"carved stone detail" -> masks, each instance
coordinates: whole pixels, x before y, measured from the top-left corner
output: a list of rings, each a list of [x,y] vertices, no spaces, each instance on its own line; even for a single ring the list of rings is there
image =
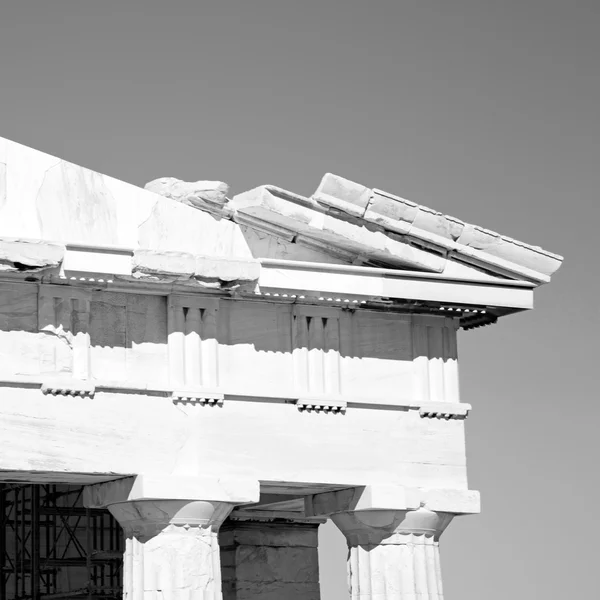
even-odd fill
[[[340,330],[339,311],[328,307],[308,306],[297,306],[293,308],[292,321],[293,358],[294,364],[295,387],[299,394],[317,398],[329,396],[336,397],[340,395]],[[312,404],[320,405],[318,401]]]
[[[175,404],[183,404],[216,405],[222,405],[224,401],[224,394],[220,392],[208,390],[200,390],[196,391],[185,390],[181,391],[175,391],[172,395],[172,399]]]
[[[345,413],[347,406],[346,400],[336,400],[329,398],[301,398],[296,401],[296,405],[300,411],[323,413]]]
[[[413,350],[413,361],[415,372],[415,389],[417,400],[421,402],[444,402],[459,403],[458,368],[456,338],[456,331],[460,325],[457,319],[414,315],[413,320],[412,336]]]
[[[93,383],[85,381],[81,381],[72,379],[49,381],[42,384],[41,389],[42,393],[46,394],[55,395],[89,397],[93,397],[95,393],[95,387]]]
[[[218,385],[218,348],[217,335],[218,299],[184,295],[173,295],[169,297],[168,336],[170,382],[175,389],[183,391],[180,397],[197,398],[203,397],[205,387],[206,398],[212,398]]]
[[[441,419],[443,418],[447,420],[452,419],[466,419],[471,409],[471,405],[466,403],[429,402],[422,404],[419,408],[419,413],[421,417],[436,418]]]
[[[38,310],[38,326],[39,330],[64,340],[70,347],[72,351],[72,361],[71,374],[77,380],[86,380],[91,377],[90,366],[90,339],[89,328],[91,291],[69,286],[41,285],[39,289]]]

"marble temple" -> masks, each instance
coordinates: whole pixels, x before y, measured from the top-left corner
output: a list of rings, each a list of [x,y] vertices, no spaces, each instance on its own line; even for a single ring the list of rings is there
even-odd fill
[[[139,188],[0,137],[0,600],[112,599],[147,600],[319,600],[318,527],[330,518],[347,539],[349,597],[364,600],[442,600],[439,542],[446,527],[460,527],[460,517],[480,512],[479,493],[468,488],[465,452],[465,421],[472,407],[460,400],[457,336],[533,306],[534,293],[560,266],[562,257],[382,191],[327,173],[310,198],[268,184],[230,197],[226,183],[161,178]]]

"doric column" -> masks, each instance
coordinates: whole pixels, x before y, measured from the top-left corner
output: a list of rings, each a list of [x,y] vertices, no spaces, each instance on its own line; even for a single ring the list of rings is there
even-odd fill
[[[233,517],[225,522],[219,535],[220,539],[223,582],[223,600],[320,600],[318,557],[318,527],[321,521],[282,519],[276,517],[270,518],[254,519],[250,517]]]
[[[351,598],[363,600],[442,600],[443,596],[439,552],[439,538],[454,516],[476,513],[480,510],[478,492],[459,489],[429,489],[382,485],[369,485],[306,497],[305,513],[310,516],[328,515],[345,536],[349,546],[348,565],[348,581]]]
[[[331,518],[345,536],[349,545],[348,573],[351,598],[365,600],[442,600],[443,596],[439,552],[439,537],[454,515],[447,513],[437,513],[422,507],[416,510],[376,510],[354,511],[333,514]]]
[[[107,507],[123,528],[126,541],[123,576],[124,600],[222,600],[220,556],[218,537],[219,527],[236,504],[255,502],[258,498],[258,482],[228,482],[198,478],[167,477],[155,478],[140,476],[87,487],[84,493],[84,504],[89,507]]]
[[[222,598],[219,547],[217,536],[219,527],[232,508],[232,504],[217,502],[177,500],[142,500],[113,504],[107,507],[124,529],[125,539],[125,550],[123,580],[124,600],[153,600],[163,598],[167,600],[217,600]]]

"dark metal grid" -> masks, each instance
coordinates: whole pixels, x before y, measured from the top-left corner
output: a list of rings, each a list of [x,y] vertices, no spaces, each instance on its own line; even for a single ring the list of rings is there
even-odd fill
[[[0,484],[0,600],[58,600],[64,598],[83,598],[103,600],[119,599],[122,593],[123,537],[119,526],[107,511],[87,509],[81,505],[82,486],[10,484]],[[70,577],[77,569],[83,586],[71,590]]]

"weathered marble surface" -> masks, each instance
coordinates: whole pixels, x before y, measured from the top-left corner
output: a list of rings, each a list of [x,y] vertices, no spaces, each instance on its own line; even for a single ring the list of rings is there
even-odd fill
[[[185,410],[173,403],[167,394],[158,395],[130,394],[97,390],[93,399],[67,396],[44,396],[39,389],[13,388],[4,392],[0,411],[0,433],[5,444],[0,459],[0,471],[62,472],[65,477],[79,473],[114,474],[148,473],[169,474],[182,471],[181,464],[189,475],[250,477],[264,481],[304,482],[309,481],[345,486],[360,485],[370,482],[436,488],[467,489],[463,421],[421,418],[417,411],[358,409],[348,410],[345,415],[302,413],[293,405],[276,402],[250,402],[226,398],[222,407],[193,406]],[[272,451],[274,447],[285,448],[285,453]]]
[[[65,247],[61,245],[46,242],[39,240],[25,240],[5,238],[0,240],[0,271],[38,270],[59,267],[64,258],[65,252]]]
[[[226,185],[221,182],[184,182],[168,177],[149,183],[150,192],[4,139],[0,140],[0,238],[14,237],[63,243],[187,253],[197,256],[243,260],[260,257],[354,264],[367,263],[442,273],[450,277],[490,280],[506,276],[526,279],[537,284],[547,281],[561,263],[561,257],[445,216],[376,190],[371,190],[334,175],[326,175],[314,196],[309,199],[269,185],[239,194],[227,203]]]
[[[215,257],[253,258],[237,225],[227,220],[217,219],[206,213],[157,194],[73,164],[5,139],[0,138],[0,238],[17,238],[77,244],[176,251]]]
[[[422,238],[467,256],[475,256],[469,250],[482,251],[487,254],[537,272],[543,276],[551,276],[560,266],[563,258],[538,247],[523,243],[483,228],[440,213],[434,210],[377,189],[371,189],[341,177],[328,173],[323,178],[313,197],[319,203],[325,206],[382,227],[387,231]]]
[[[225,183],[217,181],[205,181],[187,182],[171,177],[164,177],[153,180],[145,185],[144,189],[172,199],[194,208],[211,211],[222,209],[228,201],[227,196],[230,187]]]
[[[132,294],[71,287],[22,283],[0,288],[0,380],[38,382],[36,387],[11,388],[0,406],[0,426],[7,444],[0,458],[0,469],[108,473],[174,472],[181,468],[217,473],[224,469],[266,480],[319,481],[346,484],[383,481],[392,474],[400,482],[439,487],[466,487],[463,421],[423,417],[416,402],[446,402],[450,408],[458,401],[456,351],[449,342],[456,334],[454,320],[442,317],[415,317],[326,307],[285,305],[188,295]],[[204,389],[220,392],[226,398],[221,407],[174,404],[172,393],[202,394]],[[43,395],[40,384],[68,391],[68,376],[74,379],[73,390],[81,389],[77,379],[83,379],[95,387],[94,399]],[[293,402],[298,398],[319,404],[347,400],[346,415],[300,412]],[[271,452],[278,445],[287,449],[286,456]],[[307,438],[320,440],[307,448]]]
[[[301,235],[307,243],[314,239],[314,244],[322,247],[328,245],[343,248],[356,256],[368,256],[372,260],[402,268],[415,268],[426,271],[442,272],[446,262],[442,256],[422,250],[403,241],[390,238],[377,231],[373,231],[336,218],[319,209],[318,204],[307,199],[298,198],[296,202],[290,202],[288,198],[278,194],[278,190],[270,186],[264,186],[235,196],[230,204],[236,211],[233,219],[242,224],[265,223],[274,228],[279,228],[283,234],[296,238]]]
[[[213,287],[218,289],[226,287],[254,284],[258,281],[260,273],[260,263],[252,259],[223,258],[217,261],[212,257],[195,255],[190,253],[169,251],[161,252],[150,250],[137,250],[134,255],[132,273],[134,277],[150,277],[168,281],[189,282],[203,283],[205,287]]]

